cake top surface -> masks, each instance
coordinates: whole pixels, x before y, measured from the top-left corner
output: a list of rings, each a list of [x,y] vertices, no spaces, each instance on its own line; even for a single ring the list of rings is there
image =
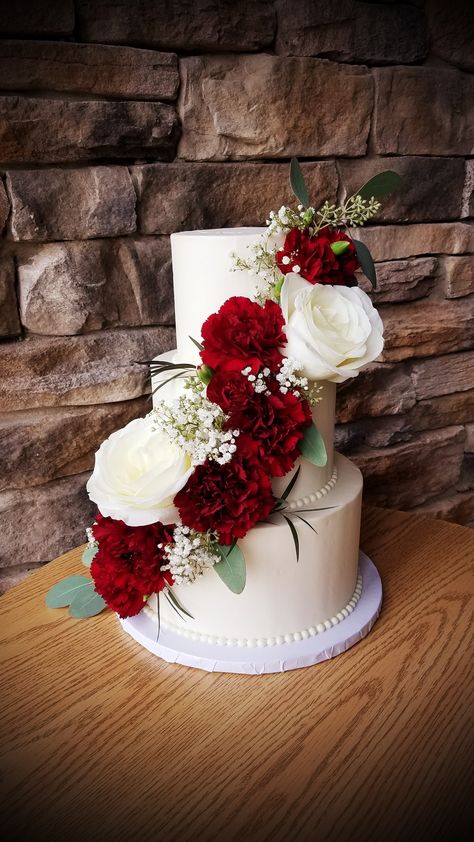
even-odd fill
[[[222,228],[201,230],[183,231],[171,234],[171,238],[195,237],[218,238],[228,236],[236,237],[241,236],[255,236],[266,231],[266,227],[239,227],[235,228]]]

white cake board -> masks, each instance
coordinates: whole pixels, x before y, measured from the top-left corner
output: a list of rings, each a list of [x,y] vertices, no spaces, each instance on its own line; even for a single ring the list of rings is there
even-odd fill
[[[328,630],[300,641],[278,645],[258,647],[221,646],[193,640],[162,628],[157,641],[157,623],[143,612],[135,617],[120,621],[124,630],[143,646],[166,661],[213,672],[260,674],[279,672],[310,666],[341,654],[364,638],[368,634],[379,615],[382,601],[382,583],[378,572],[372,561],[361,550],[359,560],[362,583],[362,593],[356,606],[349,616]]]

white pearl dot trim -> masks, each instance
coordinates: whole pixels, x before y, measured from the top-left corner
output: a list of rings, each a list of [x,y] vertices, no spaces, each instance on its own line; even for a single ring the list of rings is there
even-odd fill
[[[288,508],[291,510],[296,510],[315,503],[330,492],[336,484],[338,476],[337,467],[334,467],[331,477],[327,484],[317,491],[310,494],[302,498],[295,498],[288,501]]]
[[[360,598],[362,591],[362,578],[359,570],[353,595],[347,605],[333,617],[303,630],[270,637],[248,638],[228,638],[224,636],[204,634],[168,623],[162,622],[162,628],[181,635],[186,638],[214,645],[240,647],[264,647],[300,641],[324,632],[342,621],[352,613]],[[147,606],[143,610],[148,614],[157,615]]]

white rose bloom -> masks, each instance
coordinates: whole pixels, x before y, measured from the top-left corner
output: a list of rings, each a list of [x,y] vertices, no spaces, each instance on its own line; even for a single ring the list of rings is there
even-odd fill
[[[193,470],[189,456],[163,432],[153,428],[153,420],[150,416],[134,420],[105,440],[96,454],[94,471],[87,484],[87,489],[90,498],[98,507],[102,515],[123,521],[130,526],[140,526],[157,522],[172,523],[178,519],[178,513],[173,504],[173,498],[186,483]]]
[[[313,285],[299,276],[287,274],[281,292],[281,305],[286,324],[287,343],[284,354],[301,362],[305,376],[314,381],[324,380],[339,383],[357,375],[360,369],[377,358],[383,348],[383,324],[369,297],[360,288],[317,284]]]

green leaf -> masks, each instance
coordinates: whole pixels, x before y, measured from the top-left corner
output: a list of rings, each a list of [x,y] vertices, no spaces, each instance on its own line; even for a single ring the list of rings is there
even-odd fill
[[[192,619],[194,619],[193,615],[185,609],[174,593],[171,588],[166,588],[164,591],[164,595],[168,600],[176,612],[180,615],[181,613]]]
[[[344,253],[350,245],[349,241],[336,241],[331,244],[330,247],[334,254],[338,256]]]
[[[189,336],[189,338],[193,343],[200,351],[204,350],[204,346],[196,340],[191,336]]]
[[[221,557],[221,561],[217,562],[213,568],[220,577],[226,586],[234,593],[239,594],[244,590],[246,579],[246,569],[244,555],[236,543],[230,546],[216,545],[219,553]]]
[[[301,168],[297,159],[294,156],[291,160],[290,169],[290,185],[293,192],[296,197],[303,206],[307,208],[309,204],[309,198],[303,174]]]
[[[81,559],[82,563],[85,567],[90,568],[92,561],[94,557],[98,551],[98,547],[87,545],[83,552]]]
[[[364,199],[369,199],[373,197],[377,199],[381,198],[394,192],[402,187],[402,179],[398,173],[389,170],[377,174],[367,181],[355,194],[360,196]]]
[[[160,389],[168,384],[174,380],[183,376],[183,372],[179,371],[178,373],[168,378],[162,382],[158,384],[159,385],[155,387],[152,392],[153,395]]]
[[[317,530],[305,519],[299,514],[295,512],[292,514],[308,526],[316,534],[318,534]]]
[[[360,241],[354,239],[353,242],[357,252],[357,256],[361,269],[372,285],[375,290],[377,283],[376,272],[373,260],[369,250],[365,244]]]
[[[324,441],[320,433],[313,423],[305,431],[303,439],[299,442],[298,446],[300,451],[305,458],[312,463],[318,466],[324,466],[327,462],[327,454]]]
[[[89,580],[88,587],[84,587],[81,591],[77,592],[69,607],[69,613],[71,617],[81,619],[94,616],[98,614],[107,607],[105,600],[95,591],[93,581]]]
[[[289,527],[292,535],[295,546],[296,557],[296,561],[299,562],[299,541],[297,532],[295,526],[287,516],[283,515],[283,516]]]
[[[299,465],[295,473],[284,491],[281,496],[282,497],[277,500],[282,501],[280,500],[286,501],[293,488],[296,483],[301,469],[301,465]]]
[[[81,590],[90,585],[91,581],[88,577],[76,575],[68,577],[57,583],[47,592],[45,600],[46,604],[49,608],[57,608],[69,606],[75,597]]]

